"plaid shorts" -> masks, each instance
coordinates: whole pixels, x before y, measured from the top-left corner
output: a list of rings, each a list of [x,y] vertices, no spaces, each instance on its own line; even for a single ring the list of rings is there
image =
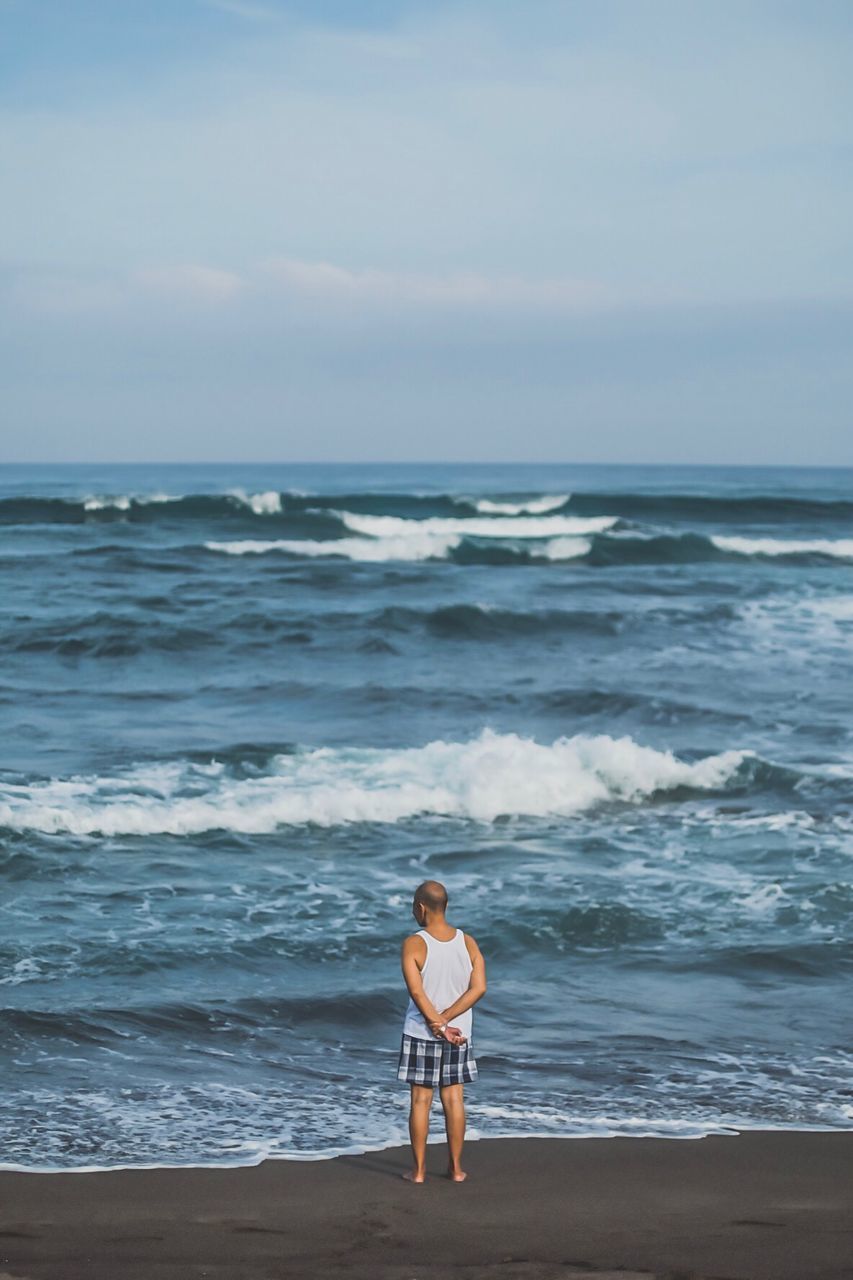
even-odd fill
[[[444,1040],[426,1040],[413,1037],[403,1033],[397,1075],[398,1081],[434,1087],[473,1082],[478,1078],[478,1069],[470,1041],[463,1045],[453,1045]]]

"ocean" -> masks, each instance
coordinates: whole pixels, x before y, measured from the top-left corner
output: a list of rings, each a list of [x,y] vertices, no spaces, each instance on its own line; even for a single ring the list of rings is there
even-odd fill
[[[451,920],[475,935],[486,957],[490,988],[473,1021],[480,1080],[467,1091],[470,1135],[660,1135],[679,1139],[752,1128],[849,1129],[853,1123],[853,742],[853,470],[394,465],[6,466],[0,474],[0,903],[0,1148],[4,1165],[34,1169],[251,1163],[267,1156],[318,1158],[406,1141],[407,1093],[395,1076],[405,995],[398,965],[414,885],[430,876],[449,886]]]

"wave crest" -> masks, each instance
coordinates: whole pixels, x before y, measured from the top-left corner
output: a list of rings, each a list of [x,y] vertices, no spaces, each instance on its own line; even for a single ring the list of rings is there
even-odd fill
[[[426,535],[510,539],[543,539],[561,536],[579,536],[604,532],[617,523],[616,516],[582,517],[556,516],[533,517],[447,518],[435,517],[413,520],[392,516],[368,516],[343,510],[334,510],[333,514],[337,516],[347,528],[359,534],[374,537],[405,537]]]
[[[720,550],[746,556],[765,556],[818,555],[844,559],[853,559],[853,539],[802,539],[750,538],[731,536],[711,536],[711,542]]]
[[[280,514],[282,510],[281,494],[276,491],[268,491],[255,494],[249,494],[243,489],[231,490],[229,495],[248,508],[256,515],[269,515]]]
[[[389,823],[424,815],[492,822],[506,816],[570,816],[610,800],[637,804],[662,792],[719,790],[734,780],[752,753],[734,749],[693,762],[681,761],[670,752],[639,745],[628,737],[563,737],[548,746],[517,735],[484,729],[476,738],[463,742],[434,741],[422,747],[405,749],[319,748],[271,757],[264,772],[246,771],[218,762],[203,765],[186,760],[142,766],[114,776],[92,776],[0,787],[0,824],[9,829],[105,836],[166,834],[191,835],[219,829],[249,834],[269,833],[284,825],[334,826],[349,823]]]
[[[525,514],[534,515],[540,515],[557,510],[564,506],[571,499],[569,494],[552,495],[545,495],[541,497],[518,502],[499,501],[486,498],[481,498],[474,503],[475,509],[482,514],[517,516]]]
[[[208,550],[231,555],[263,554],[277,552],[312,558],[323,557],[339,557],[362,562],[411,561],[446,558],[449,552],[457,547],[461,540],[457,535],[426,534],[370,538],[359,537],[319,540],[307,539],[240,540],[234,541],[209,541],[204,544]]]

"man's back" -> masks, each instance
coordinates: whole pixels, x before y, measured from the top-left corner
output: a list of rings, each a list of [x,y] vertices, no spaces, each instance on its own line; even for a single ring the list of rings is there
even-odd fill
[[[462,930],[449,927],[450,936],[446,938],[437,937],[427,928],[419,930],[412,940],[419,939],[423,946],[413,945],[414,958],[420,970],[424,993],[437,1010],[449,1009],[468,989],[473,966],[473,961],[466,936]],[[411,995],[404,1022],[404,1032],[414,1037],[432,1040],[434,1036]],[[469,1008],[454,1019],[454,1023],[466,1039],[472,1038],[473,1010]]]

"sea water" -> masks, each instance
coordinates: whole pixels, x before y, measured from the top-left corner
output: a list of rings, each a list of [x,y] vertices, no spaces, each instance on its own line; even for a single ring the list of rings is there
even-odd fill
[[[655,1134],[682,1138],[752,1127],[849,1128],[853,1122],[853,734],[853,471],[543,466],[196,466],[8,467],[0,475],[0,906],[0,1148],[3,1163],[36,1168],[247,1162],[272,1154],[311,1158],[405,1140],[406,1090],[394,1080],[405,997],[398,963],[414,886],[428,876],[448,884],[451,919],[476,937],[488,960],[489,994],[475,1012],[474,1045],[482,1076],[467,1094],[473,1135]]]

